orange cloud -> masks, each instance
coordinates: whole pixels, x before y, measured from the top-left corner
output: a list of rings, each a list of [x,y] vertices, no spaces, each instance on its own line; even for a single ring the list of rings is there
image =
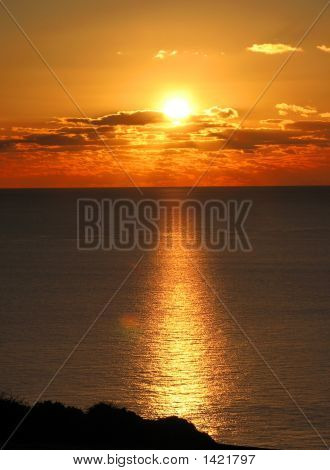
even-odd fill
[[[314,107],[308,106],[301,106],[293,104],[281,103],[275,105],[275,107],[278,111],[279,115],[284,116],[288,115],[290,112],[293,113],[300,115],[303,117],[307,117],[310,115],[317,114],[318,110]]]
[[[325,45],[319,45],[315,47],[318,47],[316,48],[326,53],[330,53],[330,47],[329,47]]]
[[[216,106],[197,115],[192,116],[180,125],[175,126],[163,119],[161,113],[152,114],[148,111],[119,112],[92,118],[61,118],[49,128],[16,127],[0,133],[0,163],[1,169],[0,186],[128,186],[130,182],[117,163],[129,173],[138,185],[191,185],[213,159],[214,165],[202,184],[265,184],[286,182],[292,184],[302,181],[308,182],[309,171],[313,179],[309,182],[314,184],[330,182],[330,151],[329,146],[330,120],[312,119],[314,113],[306,120],[263,119],[261,125],[239,128],[225,120],[237,117],[238,113],[234,108]],[[93,125],[111,150],[111,155],[98,138]],[[294,105],[297,114],[311,109]],[[287,175],[281,179],[281,171]]]
[[[216,118],[225,119],[233,119],[238,118],[239,115],[236,109],[230,107],[226,107],[222,108],[218,106],[214,106],[214,107],[208,109],[205,113],[209,116],[218,117]]]
[[[266,43],[262,44],[253,44],[252,46],[248,47],[247,48],[248,51],[270,55],[281,54],[295,51],[300,52],[302,52],[302,48],[297,48],[290,45],[285,44],[281,43]]]
[[[178,51],[176,50],[159,50],[154,56],[155,59],[163,60],[163,59],[176,56],[178,53]]]

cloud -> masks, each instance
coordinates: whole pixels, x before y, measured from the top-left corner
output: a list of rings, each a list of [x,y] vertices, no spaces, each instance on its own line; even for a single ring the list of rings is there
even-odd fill
[[[178,53],[178,51],[176,50],[164,50],[162,49],[158,51],[154,56],[155,59],[164,60],[162,59],[173,57],[177,55]]]
[[[261,125],[271,126],[272,127],[276,126],[277,127],[283,128],[287,125],[285,124],[292,122],[292,121],[288,119],[272,118],[268,118],[270,119],[263,119],[259,121]]]
[[[320,130],[319,126],[315,126],[314,130],[312,126],[304,128],[298,123],[295,128],[293,124],[290,128],[289,125],[282,129],[280,128],[275,129],[263,128],[249,128],[239,129],[235,132],[225,148],[228,149],[236,149],[246,151],[256,150],[261,147],[264,148],[269,148],[275,146],[282,146],[286,147],[293,146],[298,146],[298,147],[315,144],[322,146],[329,146],[328,142],[320,141],[320,136],[316,131]],[[224,142],[231,134],[226,130],[215,134],[218,138]],[[306,134],[306,131],[315,131]]]
[[[231,119],[238,118],[239,115],[236,109],[230,107],[226,107],[222,108],[218,106],[214,106],[206,110],[205,114],[209,116],[214,117],[221,119]]]
[[[143,111],[124,112],[120,112],[99,117],[95,118],[65,118],[65,122],[70,123],[82,123],[91,124],[95,126],[99,126],[106,125],[110,126],[123,125],[133,125],[137,126],[164,122],[166,119],[163,113],[154,111],[142,110]]]
[[[307,117],[310,115],[317,114],[318,110],[314,107],[308,106],[301,106],[293,104],[281,103],[275,105],[275,107],[278,111],[279,115],[283,116],[287,116],[290,112],[296,114],[297,114],[303,117]]]
[[[0,139],[0,152],[8,150],[13,147],[15,146],[15,140],[13,139]]]
[[[41,148],[46,149],[52,149],[60,147],[60,149],[73,147],[81,149],[89,147],[99,143],[99,139],[93,127],[60,127],[56,129],[45,129],[17,127],[11,129],[16,131],[16,135],[10,138],[0,139],[0,153],[9,149],[20,150]],[[109,128],[107,126],[107,138],[112,138],[116,135],[112,132],[109,132]]]
[[[324,137],[330,137],[330,122],[328,121],[314,120],[308,120],[304,121],[299,121],[291,122],[286,124],[286,129],[297,129],[303,131],[311,132],[315,134],[315,136],[320,134]]]
[[[318,47],[316,48],[326,53],[330,53],[330,47],[329,47],[325,45],[319,45],[315,47]]]
[[[46,146],[61,146],[80,145],[86,142],[85,138],[81,135],[69,135],[53,133],[43,133],[41,134],[34,134],[24,137],[24,142],[29,143]],[[20,141],[16,141],[17,144]]]
[[[282,54],[284,53],[296,51],[297,52],[302,52],[302,48],[297,48],[290,45],[279,43],[266,43],[262,44],[253,44],[252,46],[248,47],[247,46],[247,50],[252,52],[261,53],[268,55]]]
[[[160,149],[180,149],[189,148],[204,151],[219,150],[235,128],[235,124],[230,124],[225,121],[239,117],[235,108],[214,106],[179,126],[169,126],[165,121],[162,113],[137,111],[129,113],[119,113],[93,118],[65,118],[68,125],[50,129],[30,129],[18,128],[17,134],[12,138],[6,138],[0,139],[0,149],[2,153],[15,150],[21,152],[38,150],[81,152],[104,150],[103,143],[99,140],[94,128],[87,125],[90,123],[97,124],[97,130],[102,132],[103,140],[114,148],[121,149],[126,148],[128,152],[147,151],[153,151],[157,153]],[[318,120],[298,121],[275,119],[267,119],[260,122],[268,127],[237,128],[225,149],[230,150],[239,150],[247,152],[263,147],[280,146],[304,146],[312,144],[325,146],[324,138],[330,133],[330,122]],[[282,104],[278,105],[280,111],[292,110],[298,114],[315,113],[313,108]],[[58,121],[63,125],[63,118]],[[80,126],[83,122],[87,126]]]
[[[320,113],[320,116],[323,118],[330,118],[330,112],[326,112],[324,113]]]
[[[181,56],[179,57],[187,57],[191,58],[196,57],[205,58],[209,57],[209,53],[203,50],[196,49],[192,49],[180,50],[180,52],[177,50],[172,50],[160,49],[157,53],[153,55],[153,58],[161,61],[165,59],[173,58],[179,55]],[[219,51],[216,55],[224,56],[226,54],[222,51]]]
[[[309,173],[314,167],[317,180],[328,185],[330,170],[330,121],[311,114],[308,119],[264,119],[261,123],[239,128],[233,119],[239,115],[234,108],[215,106],[194,116],[179,125],[171,125],[160,112],[150,116],[150,111],[119,112],[97,117],[79,118],[63,118],[39,128],[18,127],[0,131],[0,159],[1,171],[0,184],[9,186],[15,184],[73,186],[128,185],[127,177],[121,172],[113,158],[113,154],[138,185],[155,185],[156,181],[168,186],[192,183],[205,168],[212,157],[216,163],[204,184],[219,184],[227,174],[229,184],[236,178],[245,184],[274,183],[271,174],[281,175],[288,168],[286,183],[295,184],[297,180],[292,180],[292,171],[303,171],[307,182]],[[91,123],[95,124],[111,151],[111,155],[98,138]],[[232,140],[225,144],[230,135]]]
[[[262,124],[269,124],[284,125],[282,124],[288,121],[278,118],[268,118],[270,119],[266,119],[260,120],[261,125]]]

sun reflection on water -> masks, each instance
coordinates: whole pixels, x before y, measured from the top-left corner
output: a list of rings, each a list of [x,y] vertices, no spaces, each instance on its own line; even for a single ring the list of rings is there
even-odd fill
[[[159,279],[154,280],[154,284],[157,288],[157,296],[158,300],[149,318],[153,325],[146,325],[148,331],[152,331],[151,337],[145,339],[149,344],[149,362],[145,370],[146,385],[149,389],[151,401],[149,408],[151,416],[167,416],[176,415],[190,420],[199,428],[212,434],[216,432],[211,422],[205,422],[205,416],[212,414],[215,393],[228,396],[229,392],[224,384],[216,380],[216,376],[225,360],[224,356],[219,356],[219,343],[216,348],[212,347],[215,323],[211,321],[210,314],[213,309],[208,307],[210,299],[202,279],[190,263],[191,257],[195,258],[194,262],[201,262],[200,254],[183,252],[180,247],[175,246],[170,250],[160,250],[158,256],[159,272]]]
[[[163,306],[164,314],[160,320],[158,349],[155,353],[154,359],[159,367],[162,381],[155,387],[163,402],[163,407],[167,407],[167,414],[175,413],[181,416],[188,416],[196,413],[201,405],[205,406],[207,401],[207,387],[201,375],[200,367],[208,361],[203,340],[204,335],[202,321],[196,313],[196,306],[185,282],[181,281],[172,286],[168,293],[163,298]]]

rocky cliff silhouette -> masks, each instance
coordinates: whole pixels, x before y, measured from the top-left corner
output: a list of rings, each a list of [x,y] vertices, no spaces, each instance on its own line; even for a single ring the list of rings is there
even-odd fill
[[[217,443],[208,435],[197,430],[194,425],[183,419],[175,417],[171,417],[154,420],[144,419],[133,412],[104,403],[100,403],[93,406],[86,411],[73,407],[65,406],[60,403],[47,401],[36,404],[31,410],[28,405],[10,398],[0,398],[0,445],[6,449],[116,449],[120,450],[133,449],[137,450],[148,449],[235,449],[244,448]],[[11,438],[6,442],[13,431],[28,412],[27,417]]]

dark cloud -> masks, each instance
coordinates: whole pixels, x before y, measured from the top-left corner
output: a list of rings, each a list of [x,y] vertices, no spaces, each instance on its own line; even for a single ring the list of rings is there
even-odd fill
[[[77,135],[67,135],[63,133],[47,132],[39,134],[37,133],[32,134],[24,135],[18,138],[7,139],[5,140],[0,140],[0,151],[5,151],[9,149],[15,148],[16,144],[33,144],[47,148],[50,147],[81,146],[87,143],[87,142],[84,136],[79,134]]]
[[[328,146],[328,142],[323,142],[319,140],[319,136],[313,133],[306,135],[301,128],[297,127],[298,128],[286,129],[265,129],[261,128],[251,129],[238,129],[233,135],[226,147],[226,148],[231,149],[252,150],[257,147],[275,145],[281,145],[288,146],[292,145],[299,146],[314,144],[322,146]],[[232,135],[226,131],[218,133],[213,133],[215,136],[224,141]]]
[[[0,151],[5,151],[10,149],[14,147],[16,142],[14,139],[1,139],[0,142]]]
[[[260,123],[265,124],[282,124],[286,122],[285,120],[277,118],[273,119],[274,118],[270,119],[265,119],[260,121]]]
[[[80,126],[82,127],[64,127],[56,129],[56,133],[59,134],[76,134],[91,135],[95,135],[95,131],[94,127]],[[109,129],[107,126],[106,129]]]
[[[162,113],[146,111],[138,111],[130,113],[118,113],[94,119],[66,118],[67,126],[63,125],[63,119],[57,121],[62,123],[62,127],[41,130],[28,128],[24,134],[24,127],[16,130],[17,134],[13,137],[0,139],[0,152],[9,152],[18,149],[22,151],[31,149],[42,152],[43,149],[56,152],[61,149],[79,151],[93,151],[103,147],[103,142],[97,137],[100,132],[108,144],[116,148],[125,147],[132,150],[137,149],[147,149],[156,151],[162,149],[195,149],[201,152],[208,151],[219,151],[223,147],[229,150],[241,150],[245,152],[252,152],[256,149],[266,148],[271,146],[298,147],[313,145],[324,148],[329,146],[330,122],[319,120],[307,120],[291,121],[279,119],[269,119],[263,122],[269,124],[277,124],[277,127],[265,127],[236,129],[233,134],[234,127],[224,126],[213,118],[221,113],[234,116],[230,108],[217,108],[212,113],[192,116],[192,120],[202,116],[200,121],[188,121],[180,126],[163,126],[159,124],[165,119]],[[155,125],[146,127],[138,127],[151,123]],[[125,127],[130,125],[134,126],[131,130]],[[231,136],[230,141],[226,145],[226,140]],[[93,125],[97,121],[96,132]],[[116,128],[120,123],[123,128]]]
[[[314,121],[310,120],[308,121],[298,121],[286,124],[286,129],[295,129],[300,132],[309,136],[315,137],[313,138],[323,139],[323,141],[320,140],[319,143],[323,147],[329,146],[330,134],[330,121]]]
[[[22,142],[26,143],[30,143],[45,146],[61,146],[80,145],[85,143],[86,141],[84,137],[80,135],[69,135],[53,133],[44,133],[42,134],[32,134],[24,137]]]
[[[180,149],[189,149],[193,148],[193,149],[198,147],[197,143],[193,141],[189,140],[184,140],[186,141],[172,142],[163,144],[161,147],[165,149],[173,149],[171,148]]]
[[[306,131],[321,131],[325,130],[330,131],[330,121],[312,120],[306,120],[302,121],[297,121],[288,123],[285,125],[286,129],[296,129]]]
[[[136,111],[134,112],[122,112],[111,114],[96,118],[66,118],[66,122],[71,123],[84,123],[91,124],[95,126],[99,126],[106,125],[110,126],[123,125],[135,125],[135,126],[151,124],[160,123],[166,121],[166,118],[163,113],[159,112],[149,111]]]

